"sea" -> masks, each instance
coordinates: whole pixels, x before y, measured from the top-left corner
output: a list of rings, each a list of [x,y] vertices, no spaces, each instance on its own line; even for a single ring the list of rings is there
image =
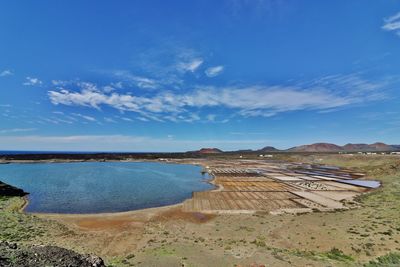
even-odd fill
[[[147,152],[131,152],[107,151],[28,151],[10,150],[0,150],[0,155],[13,155],[32,154],[90,154],[109,153],[133,153],[137,154],[144,153],[149,153]],[[154,152],[152,153],[156,153],[158,152]]]

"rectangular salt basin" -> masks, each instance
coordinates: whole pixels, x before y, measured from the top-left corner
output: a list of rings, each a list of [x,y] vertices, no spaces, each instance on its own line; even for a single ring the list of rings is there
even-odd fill
[[[338,182],[355,185],[365,187],[372,188],[376,188],[380,187],[381,183],[379,181],[367,180],[337,180],[337,182]]]

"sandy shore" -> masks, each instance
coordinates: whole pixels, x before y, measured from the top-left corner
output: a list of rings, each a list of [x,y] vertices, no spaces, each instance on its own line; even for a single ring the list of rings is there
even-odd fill
[[[64,218],[67,219],[73,219],[96,218],[102,218],[121,217],[140,216],[144,216],[151,217],[159,213],[173,208],[177,208],[182,206],[182,202],[177,204],[158,207],[141,209],[129,211],[121,212],[96,213],[71,214],[57,213],[29,213],[31,214],[40,217],[52,219]]]

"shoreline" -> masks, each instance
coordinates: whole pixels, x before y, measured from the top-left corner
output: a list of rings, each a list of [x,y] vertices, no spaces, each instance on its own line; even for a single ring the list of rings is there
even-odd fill
[[[183,203],[177,203],[177,204],[148,208],[134,210],[119,212],[92,213],[84,213],[80,214],[68,213],[49,213],[25,212],[25,213],[40,217],[51,218],[71,218],[75,219],[84,218],[95,218],[99,217],[104,218],[108,217],[108,218],[112,217],[127,216],[138,215],[136,214],[144,213],[153,214],[174,208],[177,208],[183,205]]]
[[[23,201],[23,202],[21,206],[18,210],[19,212],[28,213],[26,212],[25,211],[25,210],[29,203],[28,195],[22,197]]]

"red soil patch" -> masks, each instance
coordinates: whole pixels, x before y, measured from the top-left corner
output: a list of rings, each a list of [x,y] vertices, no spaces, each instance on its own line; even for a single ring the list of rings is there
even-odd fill
[[[118,229],[125,228],[134,222],[130,219],[123,219],[125,218],[120,219],[106,218],[107,219],[97,218],[89,218],[87,219],[83,219],[76,222],[77,226],[90,230],[95,230],[114,229]]]
[[[178,208],[173,208],[161,213],[153,218],[152,221],[164,221],[177,220],[181,220],[190,222],[195,223],[205,223],[216,217],[216,215],[210,214],[205,214],[198,212],[183,212],[180,207]]]

